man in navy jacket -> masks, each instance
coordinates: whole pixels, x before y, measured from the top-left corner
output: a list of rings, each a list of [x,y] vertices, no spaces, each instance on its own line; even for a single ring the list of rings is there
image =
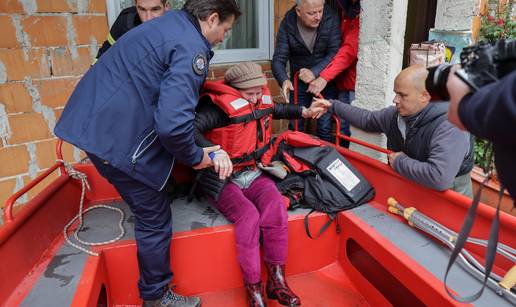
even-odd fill
[[[453,73],[450,73],[447,85],[451,97],[449,109],[449,120],[460,128],[466,130],[479,137],[493,142],[495,161],[498,176],[502,183],[508,190],[512,198],[516,200],[516,138],[514,133],[516,125],[516,72],[515,70],[498,81],[482,87],[474,93],[470,93],[470,88]]]
[[[168,180],[176,160],[186,165],[199,169],[211,166],[210,152],[217,150],[218,146],[202,149],[195,144],[193,123],[199,94],[208,72],[208,62],[212,56],[211,46],[220,43],[240,13],[235,0],[188,0],[182,11],[171,11],[158,18],[148,21],[125,34],[97,62],[84,76],[73,92],[55,129],[57,136],[85,151],[100,173],[110,181],[130,207],[135,217],[135,233],[140,274],[138,285],[145,306],[199,306],[200,298],[179,296],[168,288],[172,277],[169,258],[172,224],[170,204],[171,200],[163,188]]]

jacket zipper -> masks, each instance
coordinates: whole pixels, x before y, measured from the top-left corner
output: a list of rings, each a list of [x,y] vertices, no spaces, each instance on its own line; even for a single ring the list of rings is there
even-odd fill
[[[157,133],[154,137],[145,148],[143,148],[140,152],[140,149],[147,139],[154,133],[155,133],[155,130],[152,130],[139,144],[137,148],[133,154],[131,160],[132,158],[131,162],[134,168],[138,158],[152,145],[158,136],[157,137]]]

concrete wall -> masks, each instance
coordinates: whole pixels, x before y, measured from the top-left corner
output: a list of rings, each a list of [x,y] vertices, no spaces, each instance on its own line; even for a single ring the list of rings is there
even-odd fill
[[[435,24],[435,29],[439,30],[456,31],[471,30],[473,16],[479,15],[479,0],[438,0]]]
[[[361,25],[357,72],[356,99],[353,105],[372,110],[380,109],[391,105],[394,97],[393,88],[394,78],[401,69],[403,60],[405,25],[408,0],[378,0],[374,1],[362,1]],[[367,133],[352,127],[352,136],[385,147],[385,137],[378,134]],[[382,158],[386,156],[353,144],[352,149],[362,152],[375,158]]]

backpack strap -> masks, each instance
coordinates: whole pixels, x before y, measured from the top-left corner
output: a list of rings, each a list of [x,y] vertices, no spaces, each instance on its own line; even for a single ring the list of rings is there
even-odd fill
[[[329,219],[320,229],[318,235],[314,238],[311,234],[308,219],[309,215],[311,215],[315,210],[316,209],[312,209],[309,213],[305,215],[304,222],[305,230],[309,238],[314,239],[315,239],[319,238],[326,229],[330,226],[333,221],[336,221],[336,232],[340,234],[340,227],[336,218],[336,214],[335,213],[329,214],[326,215],[330,218]]]
[[[489,179],[489,175],[481,184],[480,188],[475,195],[472,204],[468,210],[467,215],[458,236],[447,267],[444,279],[445,289],[449,296],[456,300],[456,301],[468,303],[475,301],[481,296],[485,288],[494,264],[494,260],[496,255],[498,241],[499,221],[499,215],[501,200],[504,193],[504,187],[500,186],[499,198],[494,218],[491,224],[490,232],[486,250],[484,277],[481,289],[469,296],[461,297],[454,295],[449,289],[446,281],[450,270],[463,248],[467,240],[475,220],[478,206],[480,201],[480,195],[482,190]]]
[[[248,154],[233,158],[231,160],[234,165],[247,162],[253,160],[258,161],[263,154],[270,148],[272,142],[268,142],[264,147],[259,148]]]

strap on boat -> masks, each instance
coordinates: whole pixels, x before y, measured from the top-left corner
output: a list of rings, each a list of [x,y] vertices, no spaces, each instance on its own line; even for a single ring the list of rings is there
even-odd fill
[[[322,234],[331,224],[334,220],[336,223],[336,232],[340,234],[340,227],[338,223],[338,219],[336,219],[336,215],[335,213],[326,215],[330,218],[329,219],[320,229],[318,235],[314,238],[311,234],[308,219],[309,215],[313,213],[316,209],[312,209],[309,213],[305,215],[304,222],[305,230],[309,238],[314,239],[315,239],[319,238]]]
[[[484,277],[481,289],[472,295],[464,297],[460,297],[453,294],[449,289],[447,283],[447,278],[450,270],[464,246],[467,240],[475,220],[477,210],[480,200],[480,194],[485,185],[489,180],[490,176],[488,176],[481,184],[480,188],[475,195],[459,234],[456,239],[456,243],[454,247],[447,266],[444,281],[445,289],[449,296],[460,302],[470,303],[476,300],[481,296],[489,278],[492,270],[497,249],[498,242],[499,220],[499,215],[501,200],[504,193],[504,187],[500,185],[499,197],[495,215],[491,225],[489,239],[487,244]]]

